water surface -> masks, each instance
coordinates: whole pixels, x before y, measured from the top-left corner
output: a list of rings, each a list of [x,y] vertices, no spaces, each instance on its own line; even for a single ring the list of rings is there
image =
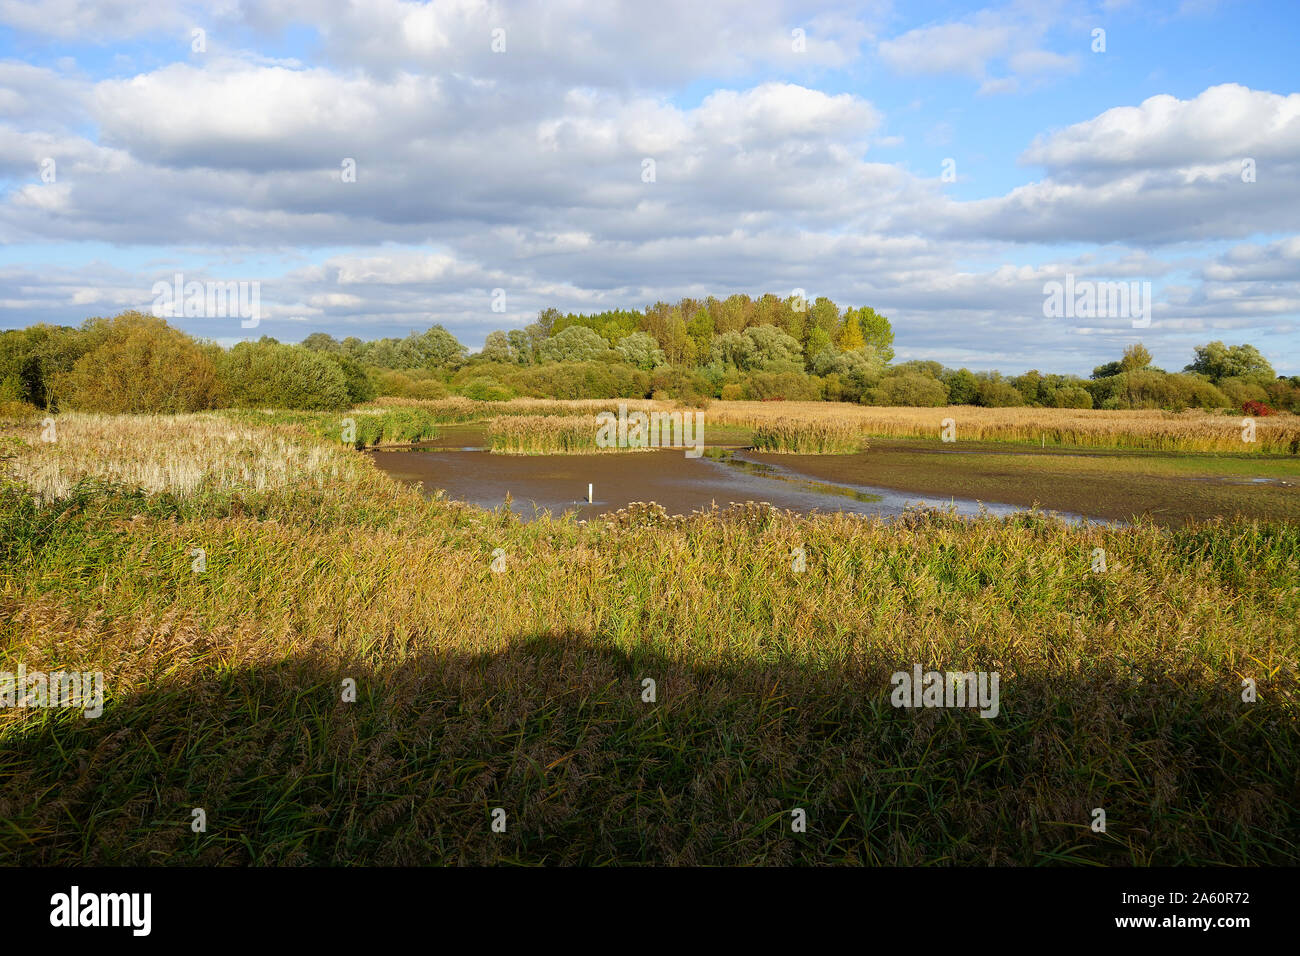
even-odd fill
[[[740,450],[711,450],[702,458],[687,458],[681,449],[580,455],[500,455],[454,443],[458,438],[442,446],[408,450],[371,450],[376,465],[397,480],[422,483],[427,494],[442,489],[450,498],[493,509],[502,505],[509,494],[511,510],[528,519],[544,511],[557,516],[570,510],[583,519],[619,510],[632,502],[656,502],[673,514],[685,514],[709,507],[756,501],[804,514],[836,511],[867,515],[897,516],[910,506],[953,507],[962,515],[977,515],[982,507],[993,514],[1006,514],[1025,509],[1008,504],[953,498],[934,498],[887,489],[823,480],[799,472],[794,461],[789,466],[768,460],[759,461]],[[593,487],[593,503],[585,501],[589,482]]]

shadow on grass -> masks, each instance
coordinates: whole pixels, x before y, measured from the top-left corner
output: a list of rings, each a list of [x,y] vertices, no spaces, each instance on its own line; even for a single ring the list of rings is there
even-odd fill
[[[647,653],[630,656],[587,634],[521,638],[506,651],[487,655],[431,654],[375,671],[366,661],[305,658],[226,670],[201,668],[124,699],[109,699],[99,719],[43,711],[9,727],[0,760],[0,862],[8,864],[972,864],[1295,864],[1300,836],[1300,753],[1293,707],[1261,686],[1260,702],[1243,704],[1235,687],[1095,673],[1078,680],[1002,673],[1000,715],[985,720],[972,710],[896,709],[889,704],[889,674],[913,663],[870,659],[858,669],[813,670],[789,664],[699,668]],[[1091,830],[1094,807],[1106,810],[1106,833]],[[191,831],[193,808],[206,812],[207,832]],[[505,810],[505,833],[492,831],[492,810]],[[656,702],[642,701],[644,678],[655,680]],[[806,811],[807,832],[792,830],[795,808]],[[356,681],[356,702],[341,700],[347,678]]]

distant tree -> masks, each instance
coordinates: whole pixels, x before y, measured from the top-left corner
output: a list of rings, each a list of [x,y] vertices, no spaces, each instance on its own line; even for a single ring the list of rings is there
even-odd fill
[[[598,333],[587,327],[574,325],[565,329],[556,335],[543,341],[538,349],[538,356],[541,361],[552,362],[572,362],[589,361],[606,353],[609,349],[605,339]]]
[[[915,371],[905,371],[898,374],[891,374],[881,379],[879,385],[869,391],[869,397],[872,404],[891,406],[906,406],[935,407],[948,404],[949,398],[948,391],[942,382],[932,376]]]
[[[1227,346],[1221,341],[1215,341],[1195,348],[1195,360],[1184,370],[1203,374],[1216,383],[1223,379],[1232,377],[1271,380],[1275,377],[1274,369],[1255,346],[1247,344]]]
[[[483,347],[479,354],[480,358],[486,361],[506,363],[514,361],[513,351],[506,333],[498,330],[488,333]]]
[[[687,323],[687,333],[693,341],[695,354],[697,361],[707,361],[709,357],[712,338],[716,333],[716,326],[712,315],[707,306],[702,306],[693,313]]]
[[[467,359],[468,350],[449,332],[441,324],[435,324],[425,332],[408,338],[404,343],[409,345],[414,354],[412,363],[409,367],[419,367],[433,370],[459,367]]]
[[[340,350],[320,353],[337,364],[343,373],[350,406],[375,399],[377,392],[375,385],[361,364],[343,354]]]
[[[947,373],[942,379],[948,389],[950,404],[959,405],[974,405],[977,397],[978,382],[975,375],[965,368]]]
[[[635,332],[618,340],[615,349],[625,362],[635,367],[649,370],[666,363],[665,355],[653,335],[646,332]]]
[[[774,325],[764,324],[748,328],[742,334],[749,342],[751,347],[748,351],[750,364],[749,368],[772,371],[802,369],[802,347],[797,339]]]
[[[710,356],[712,361],[723,368],[746,369],[752,366],[753,343],[738,331],[727,331],[714,336],[710,344]]]
[[[27,328],[0,332],[0,396],[20,400],[43,408],[56,406],[56,383],[63,374],[71,371],[77,360],[95,345],[85,331],[67,327],[37,324]]]
[[[516,363],[523,365],[533,364],[535,358],[535,352],[532,340],[526,330],[515,329],[507,332],[506,336],[512,350]]]
[[[863,335],[856,312],[851,309],[847,314],[836,338],[836,344],[842,352],[855,351],[862,348],[867,344]]]
[[[1151,364],[1152,357],[1148,350],[1139,342],[1126,348],[1120,366],[1123,371],[1133,371],[1145,368]]]
[[[303,346],[314,351],[329,352],[338,352],[342,351],[342,345],[329,334],[322,332],[316,332],[307,336],[302,342]]]
[[[887,362],[892,361],[895,353],[893,348],[894,334],[891,324],[887,318],[868,306],[856,310],[857,325],[865,344],[873,346],[881,357]]]

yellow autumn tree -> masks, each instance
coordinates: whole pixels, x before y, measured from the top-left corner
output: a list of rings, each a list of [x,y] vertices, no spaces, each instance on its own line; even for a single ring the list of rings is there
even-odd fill
[[[866,343],[859,324],[857,316],[853,310],[849,310],[845,320],[838,333],[836,340],[837,347],[843,352],[855,351],[862,348]]]

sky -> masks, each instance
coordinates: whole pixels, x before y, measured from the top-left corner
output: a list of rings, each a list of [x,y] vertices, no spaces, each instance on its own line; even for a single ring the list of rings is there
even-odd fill
[[[1178,370],[1209,340],[1256,344],[1280,373],[1300,375],[1300,10],[1294,0],[1043,0],[987,5],[939,2],[794,3],[781,0],[614,2],[248,0],[0,0],[0,329],[83,320],[157,305],[160,282],[256,282],[261,306],[254,328],[232,315],[175,317],[174,325],[225,345],[266,334],[291,343],[317,331],[373,339],[442,324],[475,349],[490,330],[524,327],[546,306],[583,313],[729,293],[828,296],[842,306],[871,306],[892,320],[898,360],[933,359],[953,367],[1086,373],[1141,340],[1161,367]],[[1151,283],[1149,325],[1122,314],[1048,314],[1046,288],[1069,277],[1073,283]]]

